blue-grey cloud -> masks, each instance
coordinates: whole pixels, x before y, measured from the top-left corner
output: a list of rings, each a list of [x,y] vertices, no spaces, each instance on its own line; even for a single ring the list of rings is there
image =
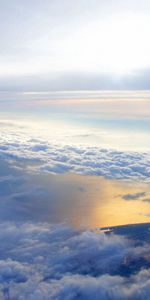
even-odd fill
[[[144,69],[139,69],[133,74],[125,74],[121,76],[112,75],[108,74],[103,74],[102,72],[96,73],[74,72],[76,71],[68,72],[57,72],[41,74],[30,75],[10,76],[10,75],[6,78],[0,78],[0,91],[4,91],[9,93],[9,100],[15,98],[14,92],[31,91],[38,91],[36,92],[45,91],[59,91],[66,90],[71,91],[78,90],[76,91],[85,90],[149,90],[150,88],[149,76],[150,76],[150,68]],[[2,96],[5,97],[5,95]]]
[[[8,299],[23,300],[28,299],[45,300],[72,299],[70,300],[81,299],[103,299],[108,300],[110,297],[112,300],[121,299],[149,299],[149,277],[150,273],[149,269],[140,270],[140,265],[141,258],[148,264],[149,245],[143,244],[139,246],[127,239],[113,234],[107,235],[102,232],[94,232],[82,230],[75,230],[64,225],[49,225],[45,223],[4,223],[0,223],[0,295],[1,299]],[[129,267],[130,272],[135,265],[136,261],[139,267],[135,275],[129,273],[127,277],[122,271],[131,264],[132,268]]]
[[[141,199],[146,196],[146,192],[137,192],[139,193],[127,194],[123,195],[122,198],[124,200],[130,201],[131,200],[137,200]]]

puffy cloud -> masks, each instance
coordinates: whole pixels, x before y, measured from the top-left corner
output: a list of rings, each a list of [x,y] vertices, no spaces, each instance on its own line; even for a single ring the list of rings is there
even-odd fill
[[[148,153],[135,152],[121,151],[109,149],[105,149],[95,146],[72,145],[64,143],[57,143],[49,137],[47,139],[39,135],[32,132],[25,127],[21,127],[18,123],[16,127],[13,123],[12,130],[10,124],[4,123],[3,130],[1,134],[0,147],[0,157],[4,160],[11,162],[17,163],[19,167],[25,167],[24,163],[27,163],[27,168],[31,168],[33,170],[43,171],[51,173],[59,173],[72,172],[80,174],[103,176],[109,178],[129,180],[136,180],[149,181],[150,177],[150,154]],[[14,133],[14,125],[15,126],[15,134]]]
[[[100,231],[76,230],[61,224],[53,225],[41,223],[17,223],[0,223],[0,299],[7,299],[23,300],[27,299],[46,300],[50,299],[55,300],[63,299],[67,300],[102,299],[119,299],[149,299],[150,285],[150,270],[148,269],[149,257],[149,245],[143,243],[138,245],[137,241],[134,242],[118,235],[110,234],[106,234]],[[135,275],[135,265],[138,267]],[[140,263],[142,259],[142,266]]]
[[[114,276],[104,275],[98,278],[94,278],[90,276],[84,277],[79,275],[71,277],[67,276],[60,281],[59,284],[54,282],[53,290],[51,291],[52,295],[52,299],[67,299],[72,300],[77,299],[81,300],[85,299],[90,300],[94,299],[97,300],[101,299],[104,300],[112,299],[110,300],[131,299],[144,299],[149,300],[149,286],[150,282],[149,277],[150,274],[149,271],[143,271],[138,274],[138,276],[132,276],[132,284],[127,280],[122,278],[119,276]]]

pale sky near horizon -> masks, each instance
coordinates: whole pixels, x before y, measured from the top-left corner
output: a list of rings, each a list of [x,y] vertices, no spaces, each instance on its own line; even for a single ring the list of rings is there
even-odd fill
[[[114,0],[54,0],[35,0],[25,1],[23,0],[5,1],[0,0],[0,36],[1,40],[0,59],[0,90],[49,90],[116,89],[146,89],[150,88],[149,80],[150,68],[150,42],[149,38],[150,18],[150,2],[147,0],[140,1],[128,0],[124,1]]]

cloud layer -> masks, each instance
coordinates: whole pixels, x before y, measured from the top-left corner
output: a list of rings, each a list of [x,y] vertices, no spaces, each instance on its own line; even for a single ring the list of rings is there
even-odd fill
[[[102,232],[95,232],[80,230],[74,230],[64,225],[56,225],[25,223],[20,224],[10,223],[0,223],[0,299],[31,300],[35,299],[38,300],[59,300],[63,299],[68,300],[80,299],[79,300],[103,299],[119,299],[149,299],[150,285],[150,269],[141,269],[140,260],[144,261],[146,266],[149,262],[149,245],[137,243],[116,235],[107,235]],[[133,275],[135,265],[138,265],[136,275]]]
[[[150,154],[148,153],[121,151],[110,149],[104,149],[94,146],[71,145],[70,143],[66,144],[66,138],[64,143],[59,143],[50,137],[48,138],[41,137],[40,134],[36,134],[27,130],[25,127],[18,125],[2,123],[3,127],[3,132],[1,132],[0,147],[0,157],[12,163],[17,163],[24,167],[25,162],[28,169],[45,172],[54,173],[60,173],[71,172],[81,174],[103,176],[112,179],[135,180],[150,181]]]

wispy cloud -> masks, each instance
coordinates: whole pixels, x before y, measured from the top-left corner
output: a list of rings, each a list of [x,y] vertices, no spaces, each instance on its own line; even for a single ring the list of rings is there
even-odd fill
[[[146,196],[146,192],[137,192],[139,193],[127,194],[123,195],[122,198],[122,199],[127,201],[134,200],[139,200],[140,198],[140,200],[144,197]]]

